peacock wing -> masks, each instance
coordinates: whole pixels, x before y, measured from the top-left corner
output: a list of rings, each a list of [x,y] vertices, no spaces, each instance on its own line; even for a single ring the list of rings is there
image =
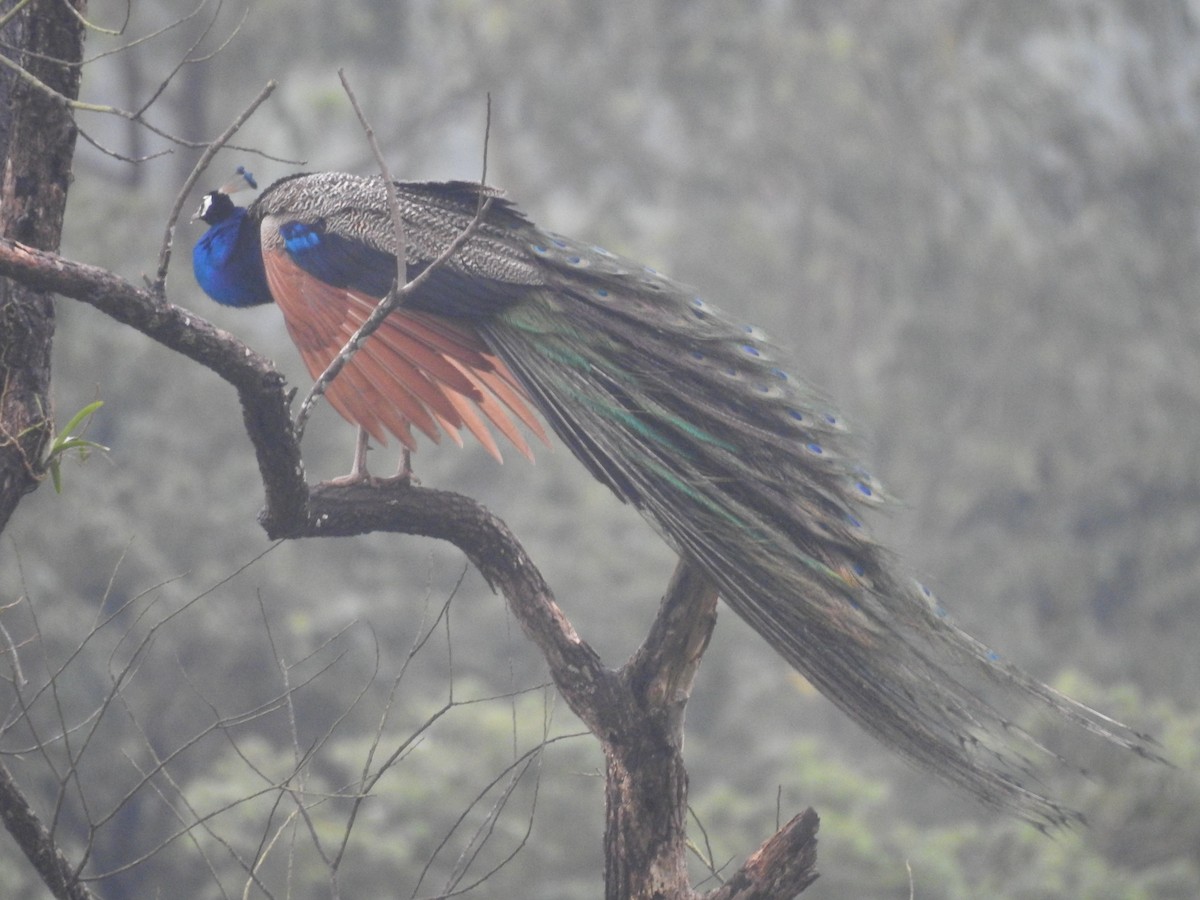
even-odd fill
[[[385,444],[390,433],[411,449],[415,447],[412,425],[437,443],[444,432],[461,444],[460,429],[465,428],[498,460],[500,451],[485,422],[489,422],[527,458],[532,454],[515,421],[522,422],[544,441],[545,437],[514,378],[469,326],[422,311],[402,309],[393,312],[352,358],[326,391],[331,406],[349,421],[366,429],[377,441]],[[262,250],[267,282],[310,375],[318,378],[377,305],[378,299],[357,286],[379,281],[378,261],[354,252],[353,242],[324,235],[318,226],[266,215],[261,224]]]

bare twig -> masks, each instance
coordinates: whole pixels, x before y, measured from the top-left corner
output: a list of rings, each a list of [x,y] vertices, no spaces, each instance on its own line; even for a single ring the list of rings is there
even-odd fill
[[[178,74],[185,66],[209,60],[223,50],[239,34],[249,15],[250,5],[246,6],[241,19],[213,52],[196,58],[191,55],[208,36],[214,28],[224,3],[218,2],[208,24],[200,33],[186,52],[180,57],[171,70],[160,82],[158,86],[133,114],[139,119],[154,104]]]
[[[709,835],[703,821],[689,803],[688,812],[692,821],[699,830],[703,841],[703,853],[694,841],[689,840],[689,849],[709,873],[709,877],[713,878],[719,883],[724,883],[716,866],[714,853]]]
[[[299,810],[293,810],[278,827],[273,835],[264,844],[259,853],[243,887],[242,900],[249,900],[252,887],[259,887],[269,896],[273,896],[263,887],[258,874],[259,870],[265,863],[276,843],[293,824],[299,814]]]
[[[508,782],[502,793],[501,804],[511,796],[512,789],[532,763],[539,760],[546,748],[561,741],[571,740],[585,736],[587,732],[577,732],[544,738],[536,745],[522,753],[483,787],[468,806],[461,811],[427,859],[412,893],[413,898],[417,897],[421,886],[439,854],[446,846],[470,813],[494,788],[507,778]],[[529,835],[528,830],[518,844],[486,877],[490,877],[500,867],[506,864],[525,844]],[[470,886],[452,892],[442,892],[434,896],[447,897],[466,892],[479,883],[480,879]],[[492,816],[489,812],[485,825],[492,821]]]
[[[208,4],[209,0],[198,0],[192,11],[177,18],[160,28],[133,39],[119,46],[104,50],[82,61],[84,66],[104,58],[124,53],[142,44],[147,43],[168,32],[185,24],[197,16]],[[131,8],[127,3],[126,16],[120,28],[115,30],[117,34],[124,34],[125,30],[128,25]]]
[[[70,12],[84,28],[102,34],[110,36],[114,36],[119,35],[120,31],[103,28],[87,19],[81,10],[76,8],[74,4],[67,3],[66,6]]]
[[[466,569],[440,608],[434,621],[428,630],[418,630],[418,634],[393,682],[363,764],[360,777],[360,788],[355,795],[347,818],[340,845],[330,866],[336,875],[349,844],[350,838],[362,805],[374,786],[396,759],[391,758],[372,775],[372,765],[383,739],[383,735],[396,699],[399,688],[412,662],[426,645],[447,613],[450,605],[456,595],[466,573]]]
[[[273,659],[279,672],[286,698],[285,706],[293,752],[295,786],[289,781],[286,794],[295,802],[295,808],[287,817],[274,836],[258,849],[253,869],[244,886],[243,897],[247,896],[255,880],[254,875],[267,857],[286,827],[298,817],[303,819],[316,850],[326,864],[330,863],[304,800],[308,779],[304,763],[308,755],[300,748],[299,729],[291,685],[291,668],[286,662],[275,640],[260,592],[258,598],[258,607]],[[297,830],[292,828],[292,839],[288,846],[288,880],[290,884]],[[372,629],[371,633],[375,651],[375,667],[378,668],[379,648]]]
[[[140,113],[109,105],[91,103],[67,98],[5,55],[0,54],[0,65],[12,70],[20,79],[36,89],[61,107],[78,112],[89,112],[112,115],[138,123],[153,133],[179,146],[197,148],[205,146],[204,142],[187,140],[172,134],[146,120]],[[259,152],[247,148],[248,152]]]
[[[171,256],[174,231],[184,203],[199,178],[218,151],[227,144],[232,137],[265,100],[272,94],[277,86],[277,82],[271,79],[246,108],[234,120],[218,138],[207,146],[181,188],[172,207],[166,227],[160,252],[156,281],[150,286],[160,300],[165,295],[165,282]]]
[[[0,16],[0,28],[2,28],[15,18],[20,12],[32,2],[32,0],[20,0],[4,15]]]
[[[19,648],[13,640],[2,618],[0,618],[0,637],[3,637],[6,646],[3,651],[10,655],[13,674],[12,682],[17,692],[27,684],[27,680],[22,670],[19,653]],[[0,614],[19,603],[20,599],[0,608]]]
[[[129,157],[101,143],[86,130],[77,126],[78,133],[81,137],[103,154],[118,161],[133,164],[140,164],[169,154],[174,152],[169,148],[139,157]]]
[[[376,138],[375,132],[367,119],[349,82],[344,69],[339,68],[338,72],[339,78],[363,129],[383,180],[396,241],[396,277],[394,288],[402,286],[408,281],[407,272],[407,244],[405,227],[396,190],[395,181]]]
[[[491,93],[487,91],[485,106],[485,124],[483,148],[480,183],[481,188],[486,188],[487,182],[488,156],[492,118],[491,97]],[[483,191],[481,190],[479,194],[479,204],[481,207],[483,200]]]
[[[472,220],[445,250],[430,265],[398,291],[390,292],[379,304],[363,324],[354,334],[310,389],[304,400],[296,417],[294,428],[297,440],[302,437],[305,424],[316,401],[355,353],[390,313],[403,304],[411,295],[422,287],[437,270],[447,263],[478,230],[491,207],[494,198],[488,197]]]
[[[515,771],[461,853],[439,896],[449,897],[470,892],[485,882],[509,863],[524,849],[532,832],[541,782],[541,765],[543,744],[536,753]],[[534,788],[525,830],[517,842],[502,859],[466,886],[459,886],[491,837],[503,811],[530,767],[535,768]]]
[[[532,833],[541,786],[541,775],[545,749],[552,741],[550,733],[552,719],[548,706],[544,706],[542,740],[534,750],[532,756],[514,772],[503,792],[476,831],[468,845],[462,852],[452,874],[445,883],[443,895],[449,897],[468,893],[484,883],[514,859],[525,848]],[[460,887],[461,882],[493,833],[500,814],[507,805],[515,789],[531,766],[535,767],[533,790],[524,833],[508,853],[489,869],[464,887]]]
[[[302,402],[294,423],[297,440],[301,439],[308,419],[315,403],[356,352],[390,313],[403,304],[439,269],[447,263],[478,230],[491,207],[494,197],[484,197],[482,181],[476,214],[445,251],[411,281],[407,281],[407,246],[402,215],[393,179],[371,128],[364,115],[343,71],[339,69],[339,76],[369,140],[385,184],[397,245],[397,285],[403,285],[383,298],[369,317],[347,342],[312,386]],[[490,97],[485,125],[483,171],[486,177],[487,153],[490,125]]]

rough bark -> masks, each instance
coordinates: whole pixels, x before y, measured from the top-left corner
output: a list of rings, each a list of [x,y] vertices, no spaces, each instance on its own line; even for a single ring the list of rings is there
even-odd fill
[[[694,897],[688,876],[686,823],[688,779],[682,756],[684,711],[701,656],[706,648],[716,620],[716,589],[696,567],[680,562],[646,642],[620,673],[626,692],[618,727],[601,736],[607,764],[605,857],[607,898]]]
[[[706,900],[777,900],[794,897],[800,893],[818,877],[815,867],[819,820],[815,810],[809,808],[791,820],[746,861],[743,866],[722,888],[707,895]]]
[[[0,84],[0,153],[4,162],[0,175],[0,236],[43,250],[54,251],[59,247],[77,130],[66,101],[78,98],[84,31],[82,23],[63,0],[36,0],[10,20],[0,37],[28,79],[9,69]],[[0,532],[4,529],[22,497],[35,489],[43,478],[42,459],[53,429],[50,393],[50,355],[54,326],[54,306],[49,293],[19,281],[0,277]],[[65,900],[88,900],[93,896],[77,875],[4,766],[0,764],[0,819],[55,897]],[[0,2],[0,16],[16,4]],[[81,14],[87,4],[77,0],[74,7]]]
[[[83,25],[63,1],[37,0],[14,17],[3,33],[4,42],[19,49],[15,60],[25,73],[58,94],[57,98],[11,70],[1,85],[4,113],[0,120],[7,130],[0,143],[7,150],[0,175],[0,235],[42,250],[58,249],[76,135],[75,124],[63,100],[78,97],[83,38]],[[42,476],[41,458],[52,431],[50,391],[50,352],[54,326],[53,302],[49,294],[0,278],[0,531],[4,528],[21,498],[36,488]],[[0,12],[13,5],[5,2]]]
[[[42,881],[59,900],[97,900],[84,883],[76,878],[74,868],[58,848],[57,843],[28,803],[6,767],[0,764],[0,816],[10,834],[32,864]]]

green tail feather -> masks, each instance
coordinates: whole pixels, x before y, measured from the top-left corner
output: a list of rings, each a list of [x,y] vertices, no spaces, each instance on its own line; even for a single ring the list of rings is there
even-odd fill
[[[1151,739],[1071,700],[1036,681],[951,624],[934,598],[920,585],[899,575],[891,557],[874,543],[860,521],[863,510],[882,502],[878,485],[853,462],[843,427],[812,392],[779,369],[758,330],[737,326],[679,285],[621,259],[548,235],[534,245],[544,262],[546,285],[480,328],[529,391],[555,431],[595,476],[639,509],[676,550],[693,558],[717,584],[724,600],[817,688],[885,744],[982,799],[1042,826],[1073,819],[1074,813],[1032,789],[1038,756],[1051,755],[1011,720],[1023,700],[1043,704],[1090,732],[1149,757]]]

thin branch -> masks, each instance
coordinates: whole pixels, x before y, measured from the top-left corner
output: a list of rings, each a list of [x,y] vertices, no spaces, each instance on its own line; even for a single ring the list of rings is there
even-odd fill
[[[427,631],[418,628],[418,634],[392,684],[372,740],[365,758],[360,776],[360,789],[355,793],[339,847],[335,854],[332,865],[335,875],[348,848],[352,832],[362,805],[374,786],[395,760],[386,761],[373,776],[372,765],[383,739],[383,735],[396,700],[399,689],[411,663],[426,645],[447,612],[463,580],[461,576],[440,609],[433,623]]]
[[[56,843],[13,779],[7,767],[0,761],[0,817],[27,857],[33,864],[43,882],[59,900],[98,900],[87,886],[76,879],[71,865],[59,849]]]
[[[184,146],[203,146],[197,142],[190,142],[174,136],[152,125],[137,113],[109,105],[93,103],[71,99],[58,92],[18,64],[4,55],[0,55],[0,64],[15,72],[19,78],[42,93],[57,104],[69,110],[108,114],[138,122],[156,134]]]
[[[709,877],[715,879],[720,883],[724,883],[715,864],[715,854],[713,850],[708,832],[702,820],[689,803],[688,812],[692,821],[699,830],[703,841],[704,851],[700,851],[699,847],[693,841],[689,841],[689,848],[709,873]]]
[[[439,896],[449,897],[467,893],[484,883],[514,859],[526,847],[533,828],[541,783],[541,767],[542,753],[540,747],[538,752],[514,773],[460,855]],[[495,828],[503,812],[529,768],[535,766],[536,770],[532,799],[524,833],[506,855],[488,870],[464,887],[458,887],[495,832]]]
[[[385,318],[394,310],[405,303],[435,272],[447,263],[478,230],[491,207],[494,197],[484,198],[482,181],[476,214],[445,251],[411,281],[407,280],[407,242],[404,223],[393,178],[371,127],[350,85],[343,69],[339,69],[339,77],[364,130],[383,179],[396,241],[397,272],[395,286],[379,303],[365,322],[351,337],[312,386],[303,401],[297,414],[294,426],[298,441],[302,438],[306,423],[317,400],[371,334],[379,328]],[[482,170],[486,179],[487,153],[491,122],[490,94],[486,114]]]
[[[470,240],[478,230],[491,207],[494,198],[488,197],[471,221],[433,262],[400,290],[390,292],[377,306],[363,324],[354,334],[309,390],[299,410],[293,427],[298,441],[302,437],[305,425],[316,401],[362,345],[380,326],[385,318],[416,292]]]
[[[276,80],[270,80],[245,109],[233,121],[219,137],[207,146],[181,188],[172,207],[165,230],[160,252],[156,279],[151,287],[157,297],[162,298],[165,294],[165,282],[170,261],[175,227],[184,204],[197,181],[217,152],[225,146],[232,137],[267,98],[273,93],[277,86]]]
[[[170,31],[183,25],[198,15],[208,4],[209,0],[199,0],[193,10],[158,29],[131,40],[125,44],[102,51],[91,57],[84,59],[82,65],[86,66],[98,60],[126,52],[142,44],[150,41]],[[128,25],[131,8],[127,4],[126,18],[117,34],[123,34]]]
[[[533,757],[515,773],[483,823],[478,827],[471,841],[461,854],[454,871],[445,884],[443,893],[447,897],[468,893],[489,879],[512,861],[527,845],[533,829],[541,786],[541,775],[545,748],[551,743],[550,732],[552,718],[544,708],[542,739]],[[459,888],[460,883],[482,851],[484,846],[493,833],[499,817],[525,773],[531,765],[536,765],[532,796],[524,833],[506,855],[488,870],[465,887]]]
[[[242,900],[249,900],[252,887],[258,887],[270,896],[258,878],[258,871],[265,863],[268,856],[278,840],[294,822],[301,808],[293,810],[284,820],[265,844],[260,851],[243,887]]]
[[[31,0],[19,0],[6,14],[0,17],[0,30],[4,27],[11,21],[26,7],[33,1]]]
[[[149,103],[143,105],[141,109],[133,111],[110,105],[91,103],[66,97],[4,54],[0,54],[0,65],[10,69],[22,80],[62,107],[75,112],[88,112],[111,115],[137,123],[152,133],[177,146],[192,149],[208,148],[209,142],[185,139],[153,124],[144,115]],[[271,160],[293,164],[297,161],[274,156],[256,148],[230,145],[235,149]],[[204,58],[198,58],[184,62],[196,62]]]
[[[67,2],[64,4],[81,25],[86,29],[108,36],[116,36],[120,34],[120,31],[107,29],[93,23],[85,17],[82,11],[76,8],[73,3]]]
[[[208,36],[215,26],[224,4],[223,0],[219,0],[208,25],[203,29],[189,48],[178,60],[172,69],[160,82],[158,86],[135,112],[135,116],[139,118],[154,104],[182,69],[187,65],[209,60],[222,51],[241,31],[249,15],[250,8],[249,4],[245,7],[241,21],[235,26],[214,51],[201,57],[190,56]]]
[[[272,656],[280,675],[286,697],[285,707],[288,720],[289,736],[292,744],[294,765],[298,778],[298,786],[294,788],[288,784],[288,796],[295,801],[296,809],[286,817],[285,824],[294,821],[296,816],[301,816],[308,829],[314,845],[322,860],[328,865],[330,861],[319,838],[319,832],[308,814],[308,810],[302,799],[306,792],[307,776],[302,764],[307,755],[300,750],[299,730],[291,686],[291,671],[275,641],[260,591],[257,595],[258,607]],[[260,846],[256,854],[255,870],[263,864],[275,841],[271,839],[266,845]],[[374,646],[374,668],[377,673],[379,662],[379,646],[373,630],[369,628]],[[244,890],[248,891],[253,879],[248,879]],[[289,849],[294,850],[295,831],[293,829],[293,842]],[[289,872],[291,868],[292,853],[289,853]],[[282,835],[282,825],[276,836]],[[359,694],[364,693],[369,684]],[[352,706],[358,703],[357,697]]]
[[[545,738],[521,754],[502,770],[479,791],[471,802],[455,819],[427,859],[410,896],[416,898],[424,881],[437,857],[445,847],[473,809],[507,776],[510,780],[501,797],[501,801],[506,802],[515,784],[532,763],[539,759],[547,747],[560,742],[584,736],[586,732],[576,732]],[[515,850],[499,864],[504,865],[524,846],[529,834],[528,829]],[[441,898],[465,892],[468,888],[450,893],[440,893],[434,896]],[[488,814],[485,825],[492,821],[492,815]],[[495,869],[487,875],[494,874]]]
[[[78,135],[103,154],[118,161],[133,164],[139,164],[173,153],[172,149],[168,148],[140,157],[129,157],[102,144],[87,131],[76,124]]]
[[[490,91],[485,94],[485,120],[484,143],[483,147],[480,184],[482,188],[487,185],[488,152],[489,148],[492,118],[491,95]],[[482,197],[482,191],[479,196]]]
[[[13,680],[14,689],[19,693],[20,689],[26,685],[27,681],[22,670],[18,647],[14,642],[1,616],[0,618],[0,637],[3,637],[6,646],[4,650],[11,658],[11,666],[13,673]],[[0,608],[0,615],[20,601],[19,599],[13,603]],[[0,734],[4,729],[0,727]]]
[[[407,283],[407,243],[405,226],[400,207],[394,179],[376,138],[375,132],[366,117],[350,84],[343,68],[338,68],[338,76],[358,118],[380,171],[383,180],[396,241],[396,278],[393,289]]]

